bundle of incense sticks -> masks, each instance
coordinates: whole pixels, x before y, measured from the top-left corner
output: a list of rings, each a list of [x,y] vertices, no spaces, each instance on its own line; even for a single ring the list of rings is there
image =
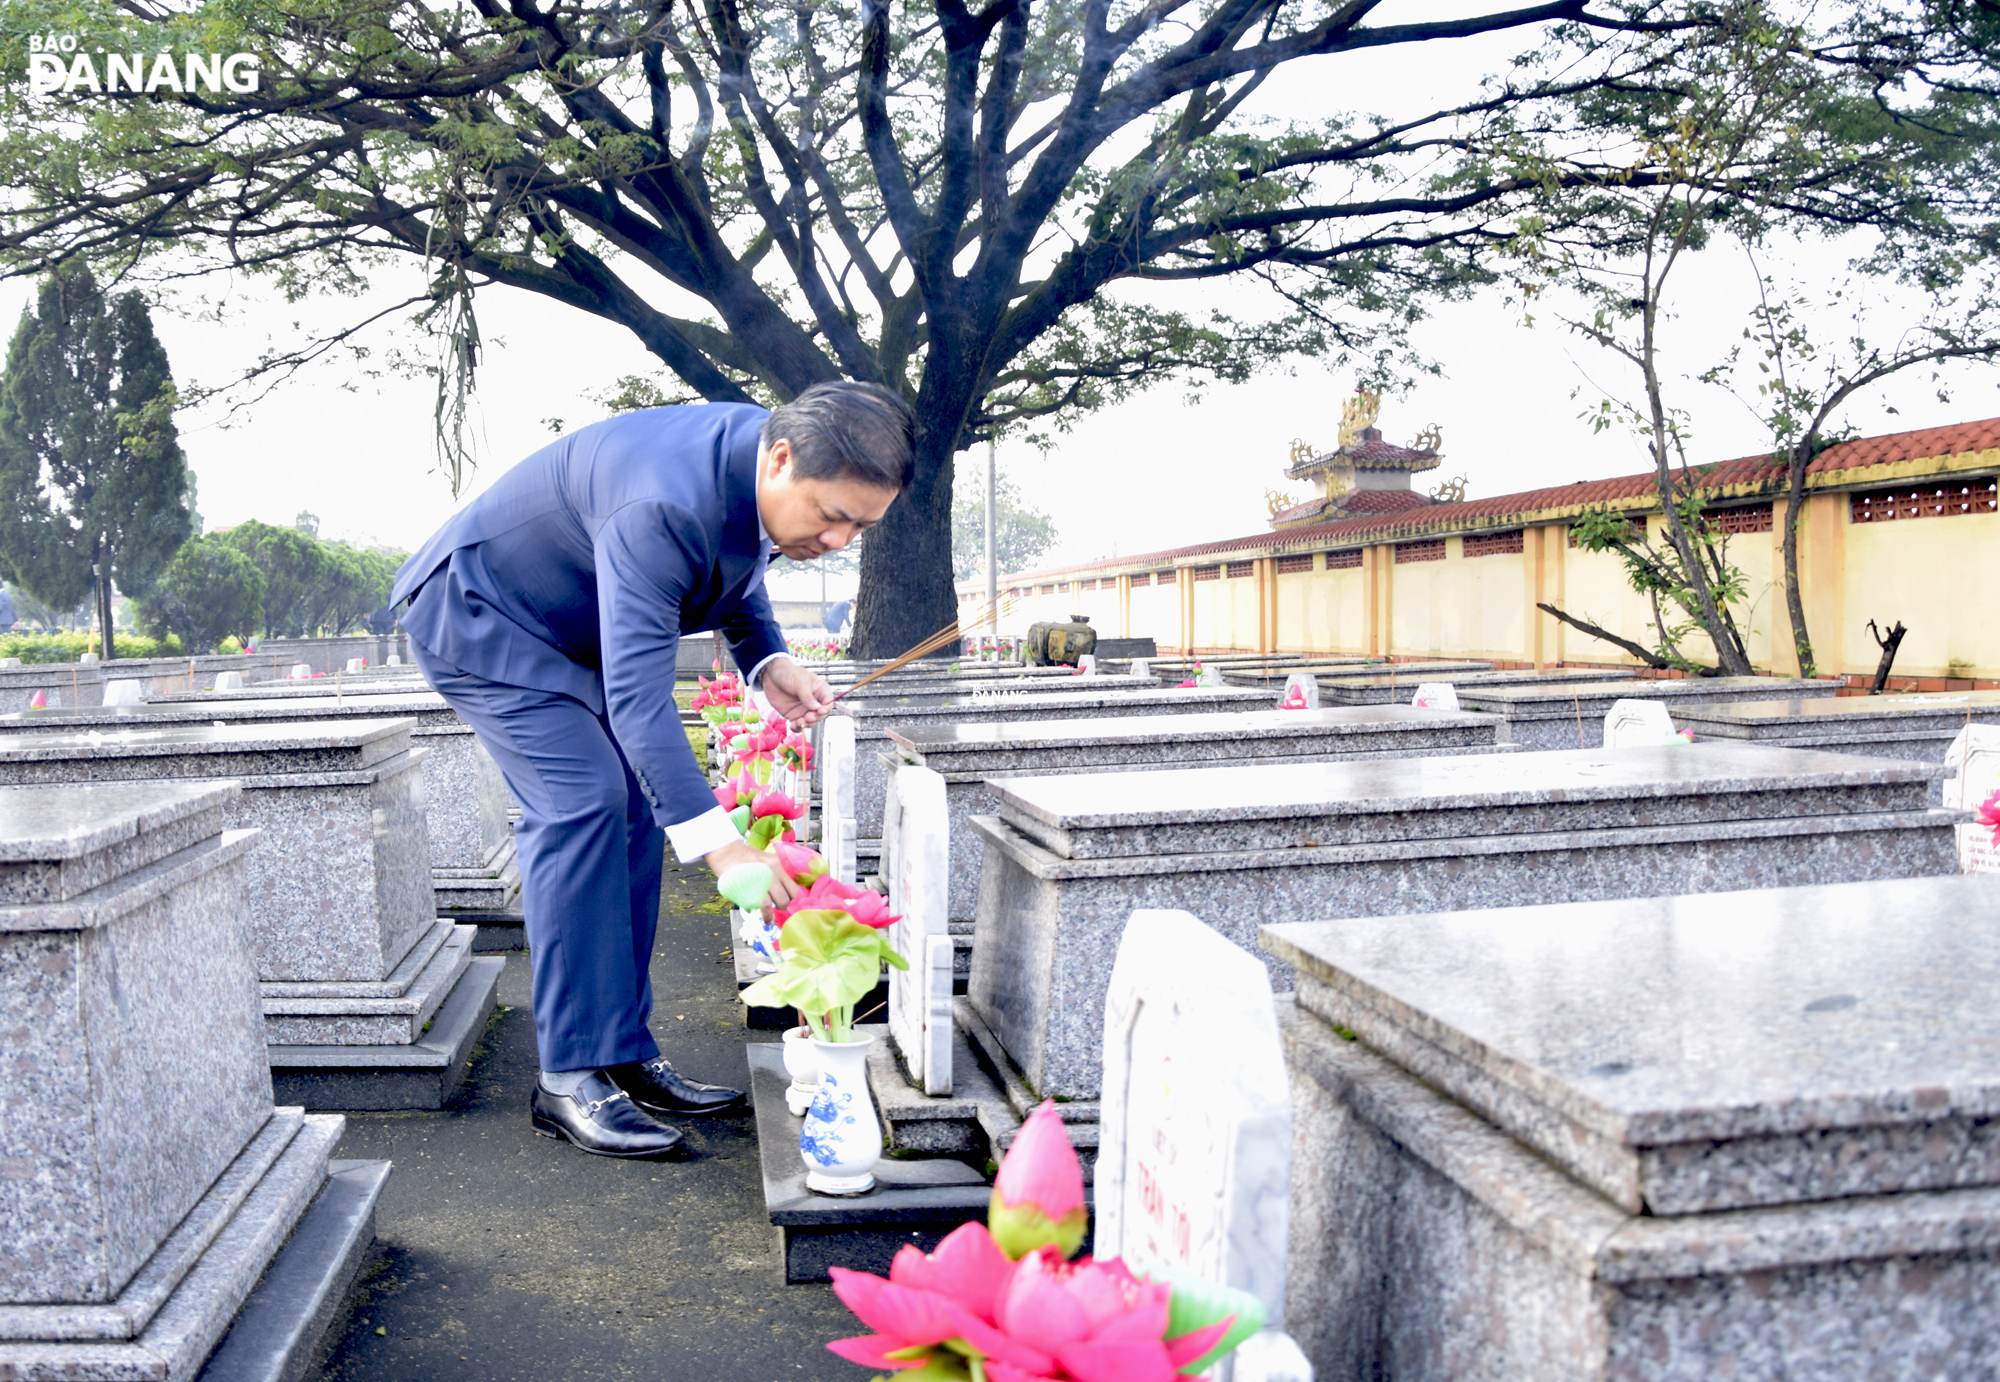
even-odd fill
[[[900,669],[912,661],[934,652],[961,637],[961,622],[955,619],[951,624],[933,634],[885,666],[859,679],[833,697],[828,706],[835,704],[848,695],[873,681]],[[997,607],[1003,612],[1011,597],[1003,596],[979,611],[973,621],[975,627],[985,623]]]

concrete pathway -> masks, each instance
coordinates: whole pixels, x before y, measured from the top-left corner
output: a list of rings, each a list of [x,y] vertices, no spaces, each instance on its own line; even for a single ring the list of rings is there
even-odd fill
[[[526,956],[510,955],[488,1039],[454,1108],[438,1114],[352,1114],[337,1157],[391,1159],[395,1164],[378,1216],[378,1257],[323,1369],[328,1382],[790,1382],[865,1382],[868,1373],[825,1352],[826,1340],[866,1332],[824,1286],[783,1286],[774,1230],[765,1219],[750,1115],[683,1121],[692,1154],[683,1162],[626,1163],[585,1155],[565,1143],[532,1135],[526,1106],[536,1067]],[[747,1085],[744,1043],[776,1036],[744,1029],[726,952],[726,923],[705,868],[676,871],[670,855],[654,969],[654,1031],[677,1066],[696,1078]]]

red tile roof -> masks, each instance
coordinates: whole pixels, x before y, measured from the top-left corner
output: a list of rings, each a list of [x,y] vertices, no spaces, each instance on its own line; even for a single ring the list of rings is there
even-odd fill
[[[1371,513],[1168,550],[1072,564],[1004,577],[1003,582],[1014,584],[1063,572],[1080,572],[1107,568],[1163,567],[1181,559],[1197,559],[1245,550],[1353,545],[1356,541],[1499,528],[1571,514],[1593,507],[1617,507],[1643,511],[1656,505],[1653,474],[1644,473],[1597,481],[1585,481],[1452,504],[1435,504],[1411,492],[1412,502],[1395,511]],[[2000,417],[1847,441],[1825,448],[1808,467],[1808,476],[1821,477],[1906,462],[2000,450]],[[1695,469],[1703,488],[1730,498],[1766,497],[1783,491],[1785,466],[1767,453]],[[1869,477],[1849,474],[1837,483],[1866,484]]]
[[[1338,506],[1349,515],[1393,513],[1431,507],[1435,502],[1426,495],[1408,490],[1356,490],[1344,496]]]

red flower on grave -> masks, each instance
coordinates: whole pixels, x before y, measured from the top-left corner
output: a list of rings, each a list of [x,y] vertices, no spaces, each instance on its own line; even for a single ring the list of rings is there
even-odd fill
[[[1974,823],[1992,828],[1994,844],[2000,845],[2000,790],[1995,790],[1976,810]]]

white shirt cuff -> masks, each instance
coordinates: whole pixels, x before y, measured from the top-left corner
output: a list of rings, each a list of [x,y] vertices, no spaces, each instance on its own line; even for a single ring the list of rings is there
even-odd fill
[[[771,663],[780,658],[790,659],[790,653],[781,651],[767,656],[753,667],[745,680],[747,686],[758,698],[761,710],[767,713],[774,713],[768,699],[763,697],[759,684],[763,672]]]
[[[708,853],[728,844],[740,842],[742,838],[727,812],[718,805],[698,817],[664,828],[665,832],[679,860],[684,864],[698,862]]]

